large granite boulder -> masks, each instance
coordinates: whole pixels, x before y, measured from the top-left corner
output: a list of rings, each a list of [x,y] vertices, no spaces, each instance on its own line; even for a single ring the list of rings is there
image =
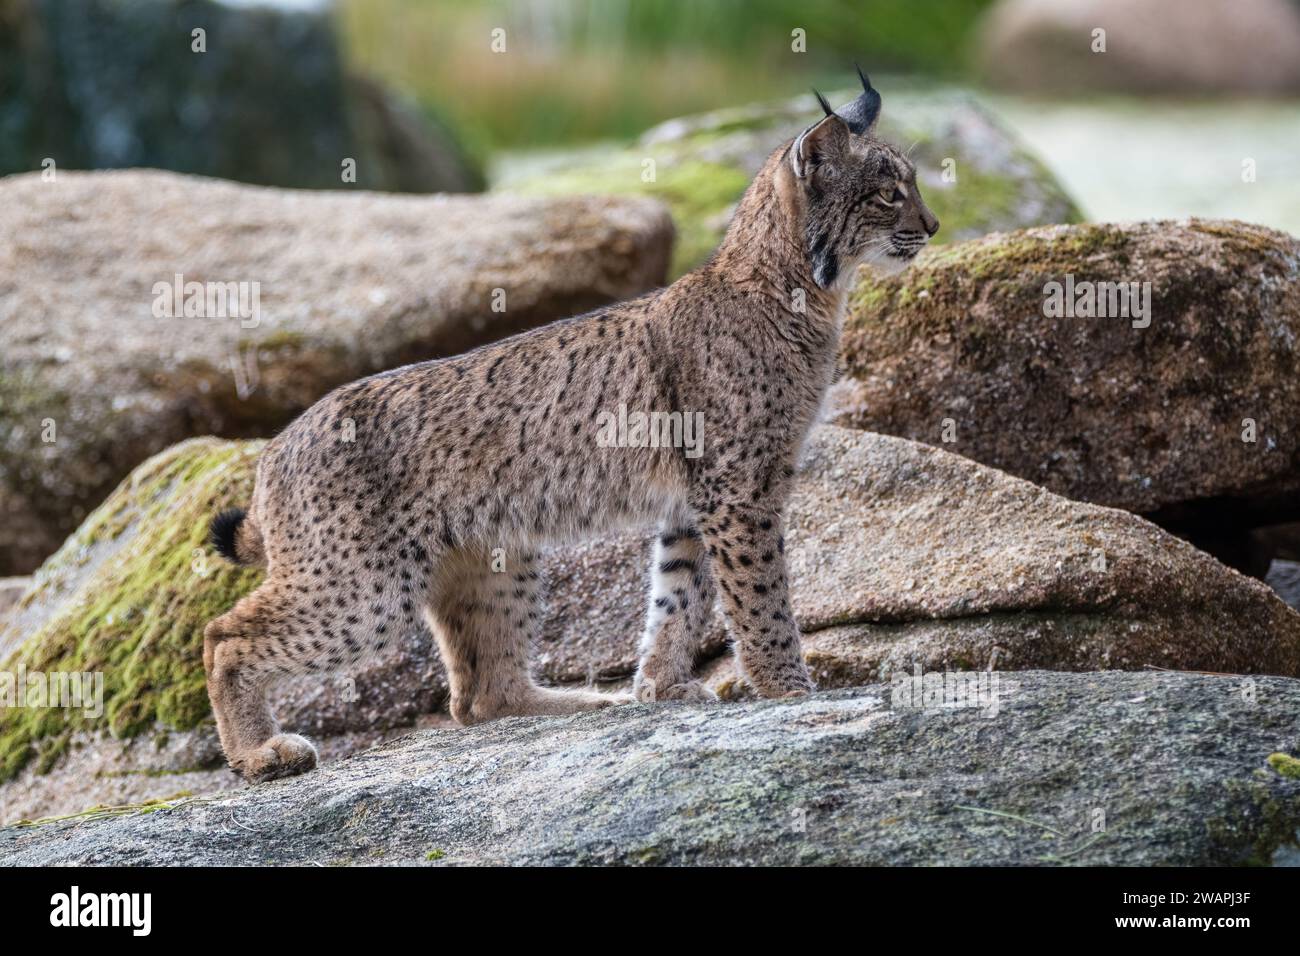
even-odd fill
[[[37,169],[50,159],[58,169],[153,167],[265,185],[312,188],[355,188],[418,192],[463,192],[481,188],[482,175],[445,125],[422,115],[368,79],[348,74],[333,32],[333,10],[329,2],[226,4],[212,0],[0,0],[0,175]],[[344,161],[353,159],[355,175],[345,179]]]
[[[1291,0],[1162,0],[1000,0],[990,9],[978,39],[977,59],[984,77],[995,85],[1020,92],[1077,95],[1098,92],[1189,94],[1275,94],[1300,92],[1300,5]]]
[[[673,273],[677,276],[702,262],[718,243],[741,194],[773,149],[798,133],[821,114],[811,95],[788,101],[753,105],[671,120],[646,132],[635,145],[511,157],[499,163],[493,175],[493,188],[545,195],[584,193],[647,194],[669,204],[681,236],[674,258]],[[1030,225],[1078,221],[1080,213],[1046,168],[970,94],[954,90],[915,92],[887,92],[879,134],[911,152],[926,200],[944,225],[936,239],[947,242]],[[829,95],[833,103],[848,102],[857,92],[845,91]]]
[[[1073,502],[955,455],[901,439],[829,427],[814,433],[792,502],[788,538],[795,606],[811,668],[823,688],[861,685],[914,669],[1185,669],[1300,676],[1300,617],[1267,589],[1129,513]],[[259,444],[196,438],[155,457],[135,471],[46,564],[0,626],[0,671],[103,673],[103,712],[91,718],[55,708],[0,710],[0,803],[13,816],[41,816],[158,796],[160,775],[171,789],[203,793],[230,785],[211,726],[201,664],[202,627],[258,583],[260,573],[231,567],[210,554],[204,539],[207,520],[221,508],[248,501]],[[643,611],[646,535],[626,534],[552,552],[544,563],[552,594],[540,641],[537,672],[546,683],[616,685],[632,677]],[[284,726],[314,736],[328,759],[424,724],[446,722],[447,684],[429,634],[421,627],[393,653],[359,672],[300,678],[277,685],[272,699]],[[722,620],[717,617],[703,649],[698,669],[725,698],[745,697],[747,687],[732,672]]]
[[[1137,511],[1262,576],[1269,564],[1253,560],[1249,529],[1300,519],[1300,255],[1300,241],[1284,233],[1235,221],[1191,220],[1048,227],[992,236],[927,252],[913,269],[883,280],[863,271],[852,296],[843,339],[847,380],[840,389],[838,423],[928,441],[1073,498]],[[1122,288],[1139,293],[1123,313]]]
[[[674,231],[666,210],[648,199],[600,197],[545,199],[499,196],[402,196],[258,188],[162,172],[59,173],[52,183],[35,174],[0,179],[0,351],[0,574],[29,571],[47,557],[129,470],[153,453],[192,435],[267,436],[339,383],[409,362],[460,352],[488,340],[643,292],[664,281]]]
[[[422,731],[291,779],[198,798],[185,797],[0,828],[0,861],[12,865],[327,865],[346,864],[780,865],[1295,865],[1300,819],[1299,732],[1300,682],[1283,678],[1231,678],[1184,674],[1028,672],[988,682],[986,699],[927,705],[888,685],[752,704],[632,704],[571,717],[506,719],[470,728]]]

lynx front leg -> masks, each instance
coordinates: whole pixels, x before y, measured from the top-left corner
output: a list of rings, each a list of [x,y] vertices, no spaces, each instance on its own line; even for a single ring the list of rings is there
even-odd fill
[[[692,677],[694,664],[713,610],[715,593],[706,555],[699,534],[692,522],[684,518],[665,522],[653,546],[646,628],[640,647],[640,659],[634,690],[639,700],[714,700],[717,696]]]
[[[747,504],[725,504],[711,510],[701,521],[700,529],[722,597],[741,670],[761,695],[768,697],[796,696],[815,689],[802,656],[800,636],[789,602],[782,519],[779,509]]]

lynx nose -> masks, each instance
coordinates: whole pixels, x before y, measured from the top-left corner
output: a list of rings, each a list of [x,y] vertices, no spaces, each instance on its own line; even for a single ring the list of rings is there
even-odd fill
[[[923,225],[928,235],[932,237],[938,232],[940,225],[939,221],[929,209],[924,209],[922,213],[922,219]]]

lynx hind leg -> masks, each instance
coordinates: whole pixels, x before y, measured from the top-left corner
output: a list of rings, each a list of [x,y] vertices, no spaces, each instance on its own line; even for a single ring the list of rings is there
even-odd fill
[[[635,684],[635,693],[639,700],[716,700],[716,695],[693,677],[694,666],[714,608],[715,590],[707,556],[699,534],[692,523],[684,519],[664,523],[653,545],[646,626],[640,647],[640,658]]]
[[[301,649],[309,647],[310,637],[297,617],[298,611],[284,601],[285,590],[269,581],[239,602],[231,611],[209,623],[205,629],[204,660],[209,695],[223,750],[232,770],[253,783],[301,773],[314,768],[318,757],[310,741],[298,735],[282,733],[267,701],[266,688],[274,676],[299,670],[296,659]]]
[[[631,700],[630,696],[583,690],[540,688],[532,679],[529,654],[542,620],[542,586],[535,553],[508,556],[496,571],[489,552],[465,549],[447,556],[438,570],[426,618],[437,641],[449,677],[452,716],[464,726],[506,716],[566,714],[595,709]]]
[[[282,733],[266,701],[267,686],[279,677],[305,673],[343,672],[387,649],[416,626],[417,608],[426,598],[419,566],[397,564],[379,573],[329,577],[317,574],[280,574],[269,579],[226,614],[209,623],[205,631],[204,658],[209,694],[223,749],[232,768],[250,782],[302,773],[316,766],[316,749],[302,736]]]

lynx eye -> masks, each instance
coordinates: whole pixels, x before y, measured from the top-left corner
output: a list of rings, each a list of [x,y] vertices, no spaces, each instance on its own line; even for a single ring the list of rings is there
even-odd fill
[[[878,191],[876,195],[881,202],[887,205],[892,205],[901,202],[904,198],[903,193],[896,187],[887,187]]]

